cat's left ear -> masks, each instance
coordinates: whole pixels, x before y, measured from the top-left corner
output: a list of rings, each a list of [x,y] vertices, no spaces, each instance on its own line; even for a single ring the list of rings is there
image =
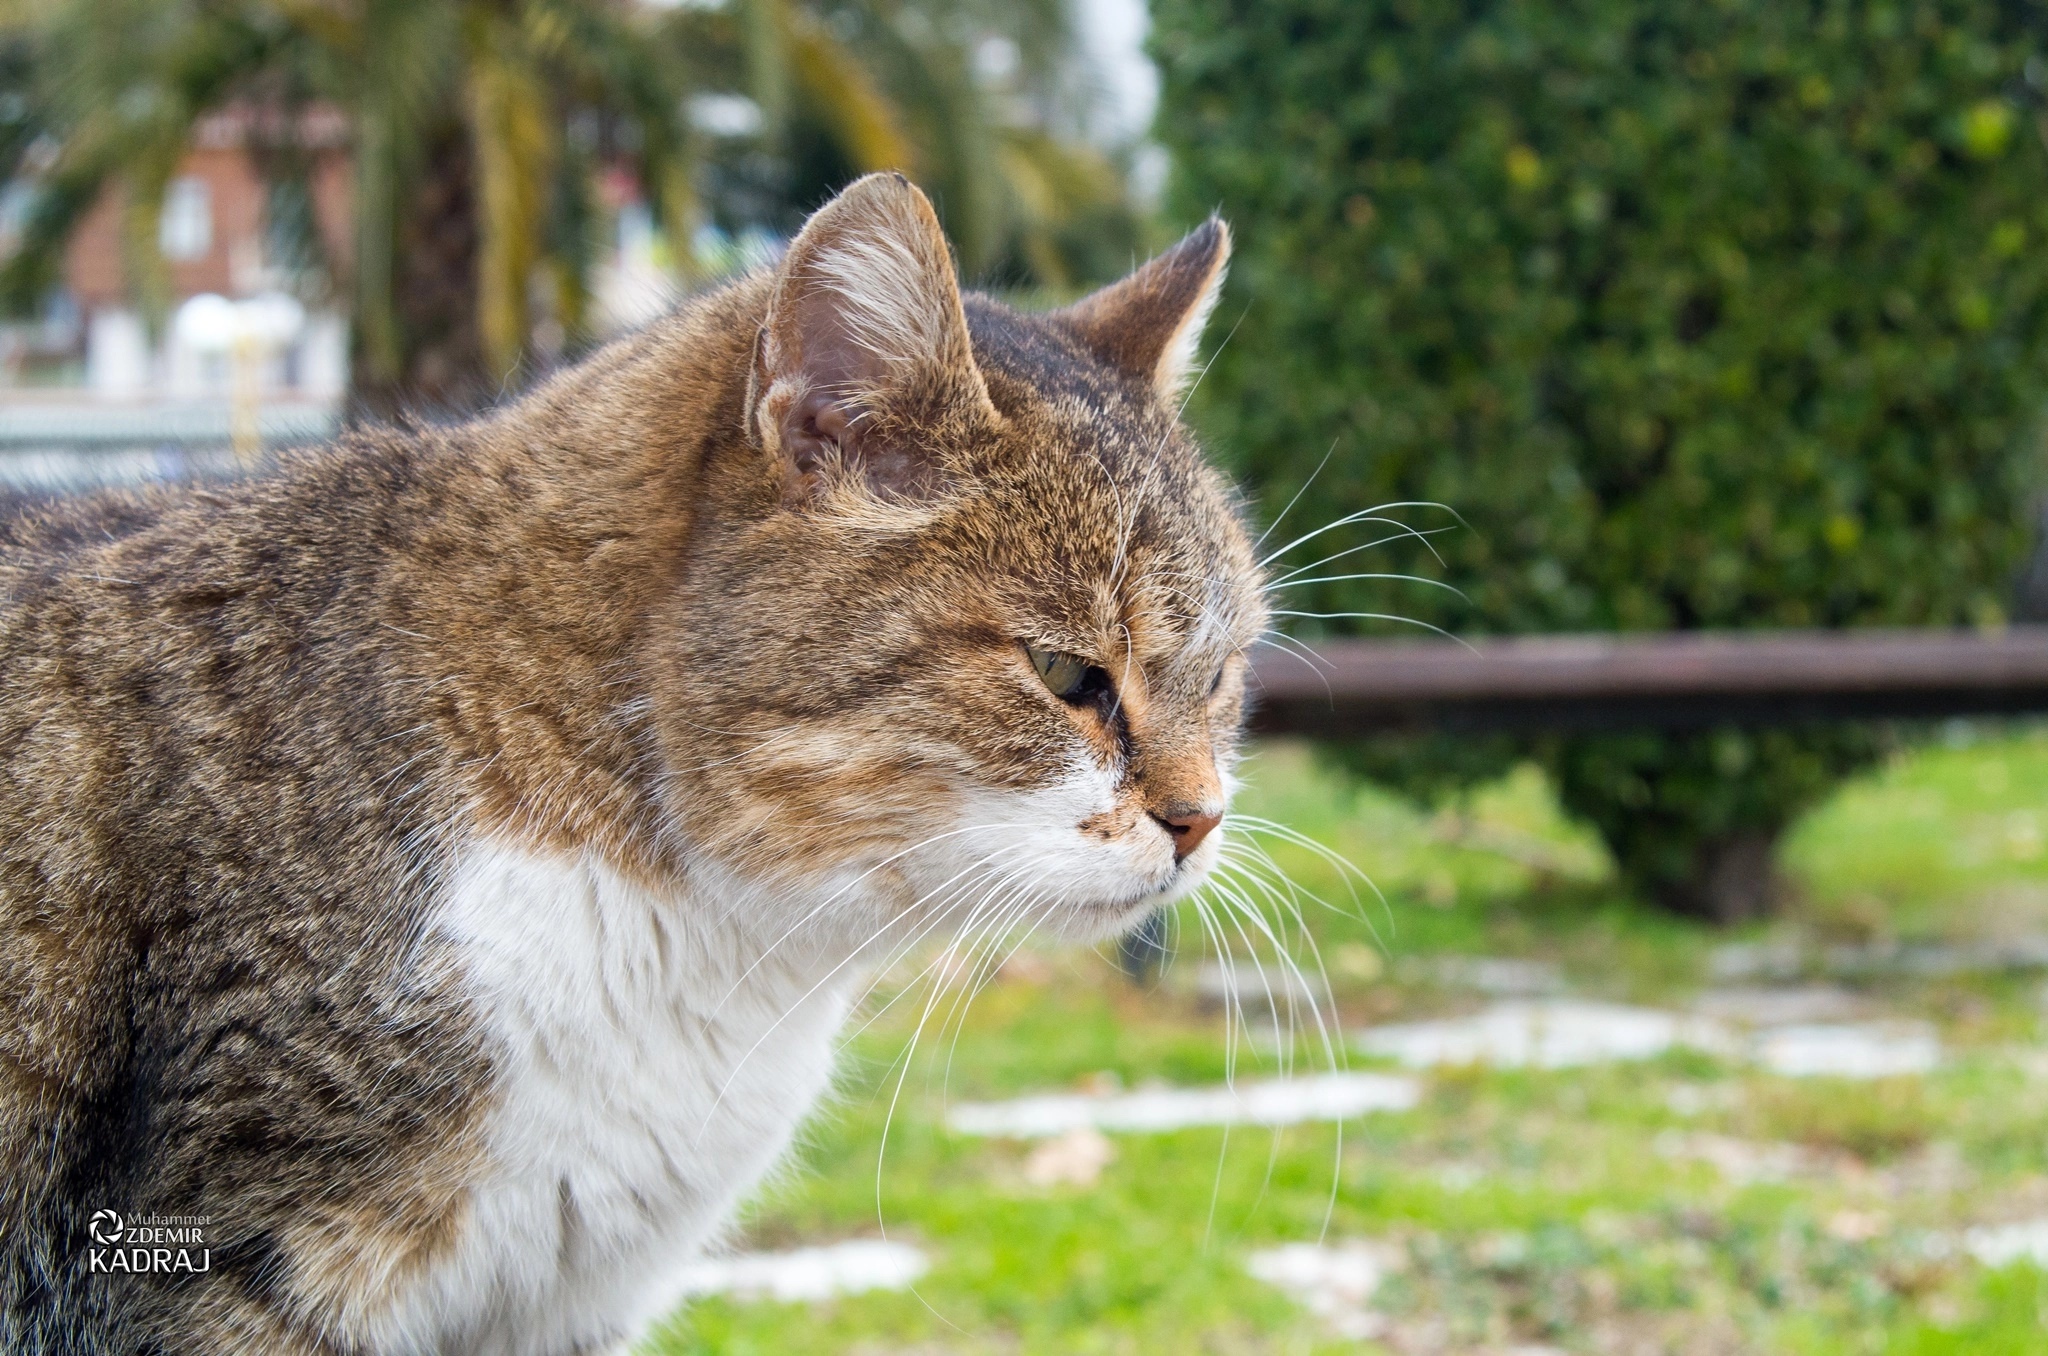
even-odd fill
[[[1220,292],[1231,247],[1229,228],[1214,215],[1185,238],[1126,277],[1053,314],[1068,325],[1096,356],[1149,386],[1170,402],[1181,394],[1191,374],[1203,328]]]
[[[785,505],[809,503],[834,482],[859,482],[884,499],[915,499],[931,493],[938,479],[932,436],[942,425],[996,416],[972,351],[950,251],[927,197],[900,174],[877,173],[858,180],[810,218],[779,264],[770,308],[755,358],[753,419],[761,443],[778,461]]]

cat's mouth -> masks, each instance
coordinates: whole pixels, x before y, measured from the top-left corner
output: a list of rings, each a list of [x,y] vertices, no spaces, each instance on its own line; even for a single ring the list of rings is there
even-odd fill
[[[956,827],[938,835],[907,883],[923,903],[954,910],[978,925],[1010,903],[1037,925],[1075,941],[1090,941],[1118,933],[1149,912],[1172,905],[1200,889],[1223,860],[1226,831],[1221,813],[1204,813],[1163,797],[1158,813],[1120,792],[1108,773],[1089,764],[1063,783],[1030,792],[960,805]]]
[[[1082,906],[1088,913],[1113,915],[1141,914],[1174,904],[1198,890],[1207,880],[1218,860],[1216,853],[1212,850],[1195,852],[1177,859],[1153,880],[1138,884],[1110,899]]]

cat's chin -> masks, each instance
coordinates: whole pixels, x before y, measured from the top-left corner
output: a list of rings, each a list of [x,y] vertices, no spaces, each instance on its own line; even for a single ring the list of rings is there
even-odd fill
[[[1100,901],[1079,901],[1053,914],[1041,925],[1043,930],[1069,942],[1094,943],[1119,937],[1131,931],[1161,909],[1169,908],[1199,890],[1208,879],[1216,863],[1216,854],[1206,849],[1176,866],[1170,878],[1159,886]]]

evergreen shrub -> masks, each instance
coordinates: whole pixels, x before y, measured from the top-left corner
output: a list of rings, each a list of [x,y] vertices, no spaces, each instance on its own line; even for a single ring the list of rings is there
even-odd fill
[[[1968,0],[1156,0],[1154,46],[1165,76],[1159,133],[1174,155],[1176,211],[1229,217],[1239,244],[1216,333],[1235,329],[1195,396],[1193,417],[1268,506],[1287,503],[1335,449],[1280,536],[1382,501],[1440,501],[1466,524],[1421,543],[1397,540],[1304,577],[1389,569],[1438,574],[1463,593],[1355,579],[1287,590],[1287,608],[1320,614],[1393,612],[1465,633],[2000,623],[2026,543],[2048,354],[2048,191],[2040,92],[2048,83],[2048,5]],[[1601,828],[1631,883],[1671,906],[1725,916],[1758,908],[1769,844],[1790,817],[1879,747],[1869,730],[1835,729],[1378,744],[1355,757],[1418,787],[1533,754],[1548,764],[1570,809]],[[1336,532],[1287,558],[1293,564],[1367,539]],[[1403,511],[1415,527],[1451,526],[1427,510]]]

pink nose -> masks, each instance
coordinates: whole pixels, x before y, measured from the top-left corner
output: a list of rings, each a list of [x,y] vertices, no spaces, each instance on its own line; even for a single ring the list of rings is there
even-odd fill
[[[1186,805],[1168,806],[1164,813],[1153,812],[1153,816],[1173,836],[1176,861],[1184,859],[1195,851],[1205,839],[1221,822],[1222,815]]]

